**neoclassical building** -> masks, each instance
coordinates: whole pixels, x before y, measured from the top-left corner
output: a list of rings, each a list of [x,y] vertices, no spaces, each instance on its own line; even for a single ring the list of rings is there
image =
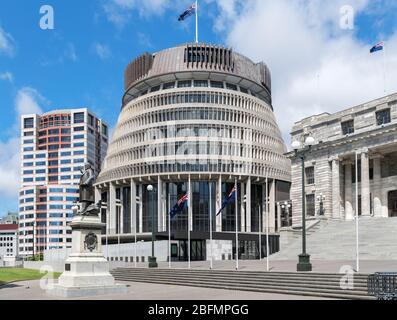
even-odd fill
[[[261,227],[264,232],[266,188],[268,193],[271,230],[274,234],[280,224],[275,202],[288,199],[290,176],[290,162],[285,155],[286,149],[272,108],[270,71],[264,63],[256,63],[230,49],[204,44],[186,44],[152,54],[146,53],[131,62],[125,72],[125,88],[120,115],[102,170],[97,180],[97,197],[103,201],[102,218],[107,224],[107,239],[111,244],[119,241],[126,243],[134,242],[135,229],[138,235],[137,241],[150,241],[152,229],[152,212],[155,216],[155,235],[157,242],[168,239],[168,212],[182,196],[188,193],[189,178],[191,182],[191,197],[192,217],[190,225],[192,244],[192,259],[201,260],[206,259],[206,253],[211,211],[214,236],[221,257],[230,257],[235,250],[234,235],[236,224],[240,232],[241,258],[258,256],[258,234]],[[188,213],[186,209],[172,220],[173,259],[183,259],[186,255]],[[216,217],[224,199],[233,187],[236,179],[238,183],[238,222],[235,218],[235,202],[231,204]],[[278,250],[278,236],[271,236],[273,252]],[[149,184],[155,188],[151,193],[147,189]]]
[[[358,210],[358,215],[380,217],[392,217],[397,216],[397,94],[392,94],[385,97],[356,106],[334,114],[325,113],[304,119],[295,124],[291,132],[292,140],[304,141],[306,137],[311,136],[316,140],[311,152],[307,153],[305,166],[306,200],[306,214],[310,217],[318,217],[323,213],[325,217],[336,219],[352,220]],[[301,222],[302,199],[301,162],[292,151],[289,155],[292,161],[292,178],[291,195],[293,206],[293,223],[298,226]],[[356,183],[358,183],[358,208],[356,208]],[[356,152],[358,160],[357,164],[358,178],[356,176]]]

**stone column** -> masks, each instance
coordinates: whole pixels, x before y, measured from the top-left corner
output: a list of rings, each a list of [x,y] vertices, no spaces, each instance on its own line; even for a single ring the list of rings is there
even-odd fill
[[[348,220],[353,220],[354,216],[353,203],[353,195],[352,174],[352,162],[350,161],[346,161],[344,162],[345,168],[344,186],[345,188],[345,219]]]
[[[382,217],[382,195],[381,174],[381,160],[382,156],[380,155],[375,155],[373,158],[373,204],[374,216],[377,217]]]
[[[137,217],[137,212],[136,208],[137,204],[136,199],[136,184],[134,180],[132,178],[130,183],[131,191],[131,233],[134,234],[135,234],[135,228],[138,226],[136,225]],[[137,227],[136,231],[137,232],[139,231]]]
[[[340,205],[341,201],[340,192],[340,163],[338,158],[334,158],[336,159],[332,159],[332,218],[335,219],[339,219],[341,218],[340,213]]]
[[[271,184],[270,186],[269,203],[269,232],[275,232],[275,218],[276,211],[275,207],[276,193],[276,180],[274,179]]]
[[[116,233],[116,189],[114,184],[113,183],[109,183],[109,197],[108,201],[109,219],[109,234],[111,235],[115,235]]]
[[[222,178],[220,175],[217,182],[216,193],[216,214],[218,213],[222,205],[222,200],[223,202],[222,195]],[[218,232],[222,232],[222,213],[220,213],[216,218],[216,231]]]
[[[251,216],[252,212],[251,203],[251,177],[249,177],[246,186],[246,207],[245,205],[246,211],[245,232],[251,232]]]
[[[370,209],[370,189],[369,168],[369,159],[368,150],[366,150],[361,153],[361,189],[362,215],[364,216],[368,216],[371,214]]]

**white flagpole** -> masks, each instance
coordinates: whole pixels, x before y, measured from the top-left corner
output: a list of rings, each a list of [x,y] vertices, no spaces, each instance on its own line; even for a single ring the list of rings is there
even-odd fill
[[[168,243],[169,249],[168,247],[169,259],[169,268],[171,268],[171,223],[170,206],[170,199],[171,201],[170,193],[170,189],[169,187],[168,200],[168,215],[167,213],[168,219]]]
[[[262,233],[262,216],[261,205],[258,206],[259,222],[259,259],[261,262],[262,258],[262,243],[261,239]]]
[[[191,267],[190,246],[191,248],[190,239],[190,219],[192,206],[191,191],[191,178],[189,173],[188,183],[189,195],[188,201],[189,205],[188,210],[188,219],[187,223],[188,227],[188,269],[192,268]]]
[[[213,250],[212,231],[212,183],[210,180],[209,185],[209,216],[210,222],[209,220],[210,234],[210,268],[212,271],[213,267]]]
[[[196,11],[195,9],[196,13],[196,43],[198,43],[198,1],[196,0]]]
[[[356,193],[356,272],[359,272],[359,222],[359,215],[358,210],[359,206],[358,195],[358,152],[356,149],[355,156],[355,173]]]
[[[238,196],[237,183],[237,179],[235,179],[235,191],[236,189],[235,196],[235,223],[236,235],[235,233],[236,239],[236,270],[238,270],[239,266],[239,249],[238,230]]]
[[[266,270],[269,271],[269,218],[268,220],[269,215],[269,211],[268,196],[268,177],[266,174],[266,203],[265,201],[266,209]]]
[[[135,268],[137,268],[137,221],[136,216],[137,212],[136,211],[136,207],[135,209],[134,226],[134,230],[135,246],[135,251],[134,249],[135,253],[134,264]]]
[[[106,209],[106,221],[107,219],[106,224],[106,249],[108,262],[110,260],[109,257],[109,252],[108,235],[110,226],[109,223],[110,218],[109,217],[109,212],[107,208]]]
[[[384,85],[384,93],[386,96],[387,92],[387,80],[386,73],[387,72],[386,65],[386,43],[387,42],[383,41],[383,69]]]

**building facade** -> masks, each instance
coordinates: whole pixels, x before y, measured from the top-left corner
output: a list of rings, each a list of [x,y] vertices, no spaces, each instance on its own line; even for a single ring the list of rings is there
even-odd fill
[[[380,217],[397,217],[397,94],[390,95],[334,114],[325,113],[304,119],[296,123],[291,133],[292,141],[304,141],[306,137],[311,136],[317,141],[310,152],[306,154],[305,172],[306,194],[306,215],[313,218],[322,216],[333,219],[352,220],[358,211],[358,215]],[[292,161],[292,177],[291,196],[293,204],[293,223],[298,226],[301,222],[302,198],[301,162],[292,151],[289,155]],[[358,197],[358,208],[356,204],[356,193]]]
[[[253,256],[259,252],[256,241],[259,230],[264,231],[266,190],[269,198],[270,227],[273,234],[277,229],[276,202],[288,198],[290,175],[290,162],[284,155],[286,149],[273,112],[271,97],[271,78],[269,70],[264,63],[254,63],[247,58],[229,49],[203,44],[186,44],[153,54],[145,54],[132,61],[125,71],[125,89],[120,116],[101,172],[97,181],[97,197],[103,200],[102,219],[108,222],[107,239],[113,241],[134,242],[135,229],[139,240],[149,240],[153,229],[158,241],[168,238],[168,213],[178,200],[189,192],[189,179],[191,188],[191,208],[189,228],[192,238],[192,259],[205,260],[206,242],[209,237],[211,211],[214,240],[220,241],[219,246],[231,248],[236,226],[241,233],[241,255]],[[171,220],[172,239],[176,241],[174,258],[186,259],[186,245],[188,225],[188,208]],[[238,217],[236,222],[235,203],[231,203],[217,216],[223,200],[238,180]],[[148,184],[155,186],[152,192],[147,191]],[[152,227],[152,212],[155,216],[155,223]]]
[[[7,215],[1,218],[0,219],[0,224],[18,224],[18,212],[8,212]]]
[[[32,255],[42,252],[46,249],[62,248],[71,246],[71,228],[66,224],[71,221],[73,204],[78,200],[78,185],[81,173],[80,169],[86,162],[91,163],[97,174],[100,170],[101,164],[105,156],[108,143],[108,128],[106,124],[86,108],[67,110],[58,110],[39,115],[34,114],[21,116],[21,186],[19,196],[19,243],[20,255]]]
[[[10,261],[16,259],[18,252],[18,224],[0,224],[0,266],[5,265]]]

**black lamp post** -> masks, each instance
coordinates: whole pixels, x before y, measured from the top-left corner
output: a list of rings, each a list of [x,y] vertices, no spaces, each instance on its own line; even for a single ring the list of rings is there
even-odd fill
[[[294,141],[292,144],[292,148],[294,149],[296,157],[298,157],[301,159],[302,173],[302,252],[299,256],[299,261],[297,265],[297,272],[301,271],[305,272],[312,271],[312,266],[310,262],[310,255],[306,251],[306,212],[305,203],[306,205],[305,198],[305,158],[306,152],[310,151],[315,141],[313,137],[308,137],[303,145],[298,141]]]
[[[155,224],[154,209],[153,207],[151,211],[152,221],[152,245],[152,254],[150,258],[149,256],[149,268],[157,268],[158,266],[155,255],[154,256],[154,251],[155,231]],[[153,204],[153,189],[154,189],[152,185],[149,185],[147,188],[148,193],[149,191],[149,204]]]

